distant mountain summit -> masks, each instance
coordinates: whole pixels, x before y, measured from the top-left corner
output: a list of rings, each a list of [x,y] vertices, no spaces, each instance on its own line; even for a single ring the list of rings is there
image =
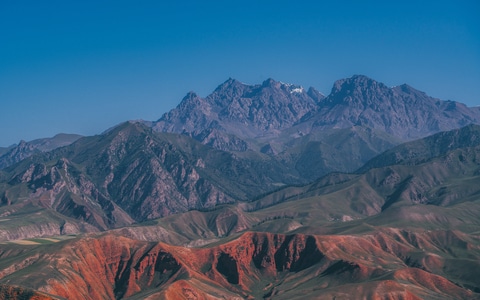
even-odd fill
[[[326,97],[311,87],[307,91],[302,86],[284,83],[269,79],[258,85],[246,85],[234,79],[229,79],[219,86],[207,98],[202,98],[194,93],[189,93],[176,108],[165,114],[153,125],[154,130],[188,134],[205,143],[204,138],[214,130],[243,139],[267,136],[278,136],[282,131],[300,127],[303,133],[309,133],[318,129],[337,128],[349,128],[353,126],[362,126],[384,132],[401,141],[405,141],[427,136],[437,132],[459,128],[472,123],[480,123],[480,110],[468,107],[461,103],[436,99],[405,84],[391,88],[364,75],[356,75],[349,78],[339,80],[334,83],[330,94]]]
[[[231,78],[220,85],[208,96],[203,98],[192,92],[188,93],[178,106],[151,124],[156,131],[178,133],[190,136],[204,144],[225,151],[242,152],[253,151],[274,158],[291,170],[295,170],[300,178],[309,181],[333,171],[351,172],[359,168],[373,157],[400,143],[424,137],[442,131],[453,130],[473,123],[480,124],[480,109],[468,107],[461,103],[436,99],[405,84],[395,87],[389,87],[366,76],[356,75],[335,82],[330,94],[326,97],[313,88],[305,89],[299,85],[283,83],[272,79],[265,80],[262,84],[248,85]]]
[[[252,138],[279,131],[290,127],[297,122],[306,114],[317,109],[318,103],[325,97],[320,93],[312,88],[307,91],[301,86],[282,83],[269,78],[260,85],[247,85],[234,79],[229,79],[216,88],[213,93],[204,99],[192,92],[188,93],[177,107],[164,115],[153,125],[154,130],[179,133],[188,133],[197,138],[205,136],[213,130],[235,135],[244,138]]]
[[[480,123],[480,111],[466,107],[464,104],[452,101],[443,101],[429,96],[422,92],[417,90],[406,84],[390,88],[381,83],[362,75],[356,75],[350,78],[339,80],[335,83],[329,96],[322,102],[318,113],[312,116],[315,126],[341,128],[356,126],[364,126],[383,131],[402,140],[409,140],[426,136],[438,132],[458,128],[473,123]]]
[[[51,138],[46,138],[38,139],[31,141],[27,142],[22,140],[19,144],[10,147],[2,153],[0,153],[0,169],[6,168],[26,158],[39,153],[51,151],[57,148],[69,145],[77,140],[82,137],[81,135],[60,133]]]

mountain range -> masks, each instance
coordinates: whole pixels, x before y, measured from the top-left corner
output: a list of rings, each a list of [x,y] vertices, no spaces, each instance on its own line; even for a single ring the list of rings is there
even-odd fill
[[[316,90],[269,79],[258,85],[248,85],[230,78],[204,99],[190,91],[179,105],[156,121],[129,121],[91,137],[63,136],[16,145],[0,153],[0,285],[0,295],[30,295],[37,298],[102,299],[201,299],[226,298],[302,299],[309,296],[324,299],[374,298],[381,299],[480,299],[479,265],[480,257],[480,125],[480,109],[467,107],[458,102],[435,99],[405,84],[391,88],[365,76],[358,75],[335,82],[330,94],[326,97]]]
[[[176,108],[165,114],[157,121],[153,123],[153,128],[158,131],[188,134],[206,144],[210,142],[207,136],[213,132],[221,132],[242,139],[257,139],[278,137],[287,134],[307,135],[312,133],[317,128],[327,129],[350,128],[354,126],[363,126],[386,133],[402,141],[424,137],[440,131],[444,131],[479,122],[480,108],[469,108],[458,102],[435,99],[405,84],[391,88],[365,76],[357,75],[350,78],[336,81],[327,98],[313,88],[306,90],[300,86],[279,82],[269,79],[259,85],[247,85],[231,78],[222,84],[209,96],[202,98],[191,91]],[[233,147],[227,150],[242,151],[250,147]]]
[[[9,147],[5,148],[0,148],[0,169],[3,169],[12,165],[26,158],[39,153],[48,152],[60,147],[69,145],[77,140],[83,136],[73,134],[58,134],[51,138],[38,139],[28,142],[21,140],[18,145],[13,145]]]
[[[156,131],[178,133],[190,136],[202,143],[217,149],[239,153],[252,151],[267,154],[298,174],[304,182],[313,180],[332,171],[352,172],[378,154],[400,143],[427,136],[439,132],[462,127],[472,123],[480,124],[480,107],[470,108],[458,102],[435,99],[405,84],[391,88],[365,76],[357,75],[350,78],[336,81],[327,98],[313,88],[305,89],[301,86],[282,83],[269,79],[258,85],[247,85],[231,78],[222,84],[209,96],[202,98],[191,91],[176,108],[165,114],[151,125]],[[307,166],[313,164],[317,166],[313,169]]]

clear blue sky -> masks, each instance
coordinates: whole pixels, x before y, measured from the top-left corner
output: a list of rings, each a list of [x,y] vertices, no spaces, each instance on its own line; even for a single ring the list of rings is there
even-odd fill
[[[51,136],[60,132],[94,135],[124,120],[135,119],[156,120],[165,112],[176,106],[187,92],[192,90],[205,97],[218,85],[230,77],[252,85],[270,77],[281,81],[314,87],[328,95],[334,80],[361,73],[389,85],[407,83],[435,97],[463,102],[470,106],[480,105],[480,1],[301,1],[73,1],[42,1],[0,0],[0,146],[6,146],[19,141]]]

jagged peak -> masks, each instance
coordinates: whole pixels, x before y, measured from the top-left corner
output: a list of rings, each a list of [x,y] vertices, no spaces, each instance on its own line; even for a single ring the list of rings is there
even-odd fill
[[[258,89],[262,90],[267,88],[273,89],[282,90],[291,94],[297,94],[307,92],[303,87],[299,85],[286,83],[279,81],[275,80],[272,78],[268,78],[261,83],[263,84],[257,85],[248,85],[237,80],[232,78],[230,78],[224,82],[216,88],[213,94],[217,94],[222,93],[228,90],[232,90],[237,89],[237,91],[242,91],[249,87],[251,88]],[[322,96],[323,96],[320,92],[316,92]]]
[[[341,79],[336,81],[332,89],[332,94],[346,89],[350,89],[353,87],[358,87],[362,89],[365,89],[373,87],[375,88],[379,87],[380,88],[384,88],[388,89],[388,87],[384,84],[364,75],[353,75],[352,77],[348,78]]]
[[[291,94],[300,94],[305,92],[305,89],[300,85],[287,83],[279,81],[277,81],[271,78],[267,78],[262,84],[261,87],[264,88],[268,88],[281,89]]]
[[[425,93],[421,91],[416,89],[409,85],[405,83],[398,86],[393,87],[392,89],[398,92],[409,94],[417,94],[426,95]]]
[[[338,80],[334,83],[330,94],[327,98],[327,103],[348,103],[349,105],[353,102],[359,102],[370,101],[369,98],[365,96],[369,94],[371,95],[378,94],[376,95],[387,94],[392,93],[392,89],[388,87],[384,84],[376,81],[364,75],[353,75],[352,77]]]
[[[105,136],[112,135],[110,134],[116,135],[120,132],[123,132],[132,130],[141,131],[148,130],[150,129],[146,125],[141,122],[133,120],[129,120],[118,124],[108,129],[101,133],[101,135]]]
[[[261,87],[264,88],[269,88],[280,89],[283,85],[284,87],[285,83],[278,81],[277,81],[272,78],[269,78],[262,82]]]
[[[344,78],[337,80],[337,82],[364,82],[375,81],[375,80],[365,75],[361,74],[355,74],[350,77]]]
[[[236,86],[243,86],[247,85],[243,83],[238,80],[231,77],[228,78],[228,79],[217,87],[214,92],[222,91],[223,90]]]
[[[190,105],[194,105],[193,103],[198,101],[195,101],[202,98],[199,95],[193,91],[189,91],[184,97],[181,102],[177,105],[177,109],[184,109],[190,107],[192,106]]]
[[[326,96],[321,92],[317,90],[317,89],[313,87],[309,87],[307,91],[307,93],[317,94],[319,95]]]
[[[197,93],[193,91],[189,91],[186,95],[182,100],[183,101],[195,98],[199,98],[198,94]]]
[[[332,88],[331,95],[333,95],[340,92],[344,93],[348,91],[351,92],[355,89],[365,90],[372,89],[376,89],[385,91],[392,90],[398,93],[409,94],[414,94],[426,96],[426,93],[416,89],[409,85],[405,83],[397,86],[389,87],[383,83],[375,80],[365,75],[353,75],[352,77],[343,79],[337,80]]]
[[[279,83],[281,83],[277,81],[272,78],[268,78],[262,82],[262,85],[265,86],[273,85]]]
[[[352,75],[349,79],[356,81],[375,81],[375,80],[365,75],[361,74],[356,74]]]
[[[313,99],[314,99],[316,103],[318,103],[326,97],[324,94],[317,90],[313,87],[309,87],[307,91],[307,95],[308,95]]]
[[[243,85],[244,83],[234,78],[230,77],[222,84],[241,84]]]

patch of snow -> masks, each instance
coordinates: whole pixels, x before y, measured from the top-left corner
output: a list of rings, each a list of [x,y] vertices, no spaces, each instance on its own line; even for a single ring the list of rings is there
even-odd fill
[[[287,90],[292,94],[295,93],[302,93],[304,92],[304,88],[301,86],[296,85],[292,84],[286,83],[279,81],[280,84]]]
[[[302,93],[304,91],[303,87],[296,87],[290,90],[291,95],[293,93]]]

